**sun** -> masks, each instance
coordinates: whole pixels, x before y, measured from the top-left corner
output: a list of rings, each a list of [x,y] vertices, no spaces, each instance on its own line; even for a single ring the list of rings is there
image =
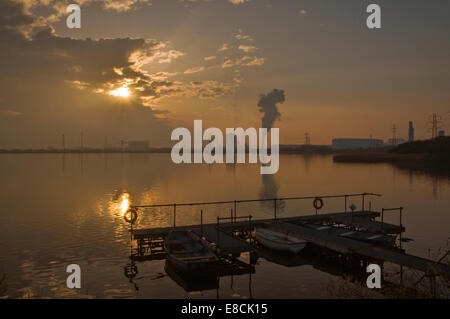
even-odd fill
[[[128,87],[127,86],[123,86],[114,90],[109,91],[108,93],[111,95],[118,97],[126,98],[130,96],[131,93]]]

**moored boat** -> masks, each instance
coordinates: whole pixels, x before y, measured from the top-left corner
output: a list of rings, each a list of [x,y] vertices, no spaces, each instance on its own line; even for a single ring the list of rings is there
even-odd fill
[[[167,261],[169,262],[180,271],[183,272],[192,274],[203,275],[214,272],[219,261],[216,255],[212,251],[207,242],[191,231],[171,231],[164,240],[164,245],[167,255]]]
[[[286,252],[290,252],[296,254],[300,252],[306,246],[307,242],[301,239],[278,232],[270,229],[270,225],[265,227],[257,227],[255,231],[258,242],[263,246],[270,249]]]

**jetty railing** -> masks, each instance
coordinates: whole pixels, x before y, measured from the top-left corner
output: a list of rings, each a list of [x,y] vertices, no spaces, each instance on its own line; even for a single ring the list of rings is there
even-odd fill
[[[381,215],[381,226],[383,230],[384,222],[384,216],[385,212],[398,212],[399,214],[399,225],[401,229],[403,227],[402,223],[402,219],[403,207],[397,207],[393,208],[382,208]],[[400,232],[399,242],[400,250],[402,247],[402,232]]]
[[[365,192],[363,193],[332,195],[301,196],[291,197],[283,197],[252,199],[246,199],[222,201],[197,202],[179,203],[154,204],[142,205],[131,205],[130,208],[137,209],[145,209],[167,207],[173,207],[173,227],[176,227],[176,219],[177,207],[217,205],[228,204],[232,204],[234,208],[231,210],[232,221],[236,221],[237,217],[237,205],[241,203],[264,202],[268,202],[272,201],[274,203],[273,208],[273,213],[274,219],[277,219],[277,202],[281,201],[300,200],[332,199],[336,199],[340,198],[344,199],[344,212],[347,212],[347,199],[355,197],[361,197],[361,211],[365,211],[365,200],[367,196],[380,197],[383,195],[369,192]],[[201,211],[201,218],[203,221],[203,211]],[[316,209],[316,215],[318,210]]]

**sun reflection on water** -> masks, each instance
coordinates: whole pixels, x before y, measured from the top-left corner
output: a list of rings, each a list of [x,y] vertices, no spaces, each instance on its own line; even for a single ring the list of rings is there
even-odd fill
[[[121,197],[121,213],[124,214],[126,213],[130,205],[129,194],[127,193],[123,193]]]

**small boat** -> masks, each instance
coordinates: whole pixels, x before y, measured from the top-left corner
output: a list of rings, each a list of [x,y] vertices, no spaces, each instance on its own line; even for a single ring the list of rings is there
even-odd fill
[[[187,273],[201,275],[207,275],[215,271],[219,261],[218,257],[213,253],[207,242],[191,231],[173,231],[168,234],[164,241],[164,245],[167,255],[167,261],[171,263],[175,268],[182,272]]]
[[[267,227],[256,227],[256,237],[259,243],[264,247],[279,251],[289,252],[297,254],[306,246],[307,242],[301,239],[294,237],[272,230]]]

